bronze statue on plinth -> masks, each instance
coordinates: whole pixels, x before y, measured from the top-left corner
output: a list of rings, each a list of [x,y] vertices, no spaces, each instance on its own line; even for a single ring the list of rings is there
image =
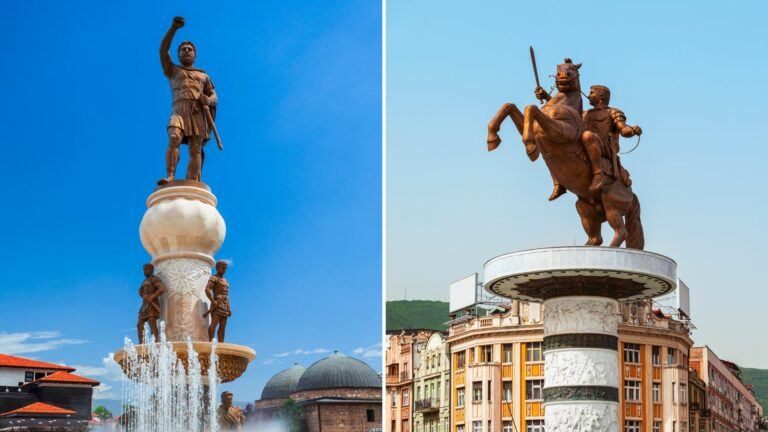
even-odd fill
[[[213,341],[214,335],[216,335],[218,342],[224,342],[227,322],[231,314],[231,310],[229,300],[229,282],[224,278],[228,265],[226,261],[218,261],[216,264],[216,274],[211,276],[205,290],[206,295],[211,303],[209,310],[204,315],[210,315],[211,319],[208,331],[209,341]]]
[[[246,418],[241,408],[233,405],[233,393],[226,391],[221,394],[221,403],[218,408],[217,413],[217,419],[222,430],[229,431],[240,431],[245,422]]]
[[[159,298],[165,291],[164,285],[159,277],[154,274],[154,266],[150,263],[146,263],[143,267],[145,278],[139,289],[139,294],[142,299],[142,304],[139,310],[137,327],[139,344],[144,344],[144,331],[145,323],[149,324],[151,335],[157,340],[159,336],[157,321],[160,317],[161,309]]]
[[[183,41],[178,48],[179,66],[173,63],[169,51],[174,36],[177,30],[185,25],[185,20],[181,17],[175,17],[171,26],[161,43],[160,56],[163,72],[170,82],[172,97],[172,111],[167,127],[169,142],[166,154],[166,164],[167,176],[157,182],[161,185],[174,181],[179,157],[179,145],[187,144],[189,152],[189,159],[186,176],[186,180],[201,181],[202,168],[205,157],[204,147],[213,131],[219,148],[223,149],[214,121],[218,99],[212,81],[204,70],[193,67],[196,57],[196,48],[191,41]]]
[[[577,194],[576,208],[588,237],[587,245],[602,245],[601,226],[606,220],[615,233],[610,246],[619,248],[626,240],[626,248],[644,249],[644,236],[640,216],[640,202],[632,190],[628,172],[621,166],[617,153],[619,149],[618,135],[628,137],[642,134],[640,127],[626,125],[626,118],[622,112],[608,106],[610,94],[606,86],[593,86],[588,100],[595,107],[587,112],[583,111],[579,71],[581,64],[574,64],[569,58],[557,66],[556,83],[557,93],[550,96],[540,85],[532,47],[531,55],[537,84],[535,94],[544,105],[540,108],[535,105],[528,105],[523,113],[512,103],[504,104],[488,125],[488,151],[496,149],[501,142],[498,132],[503,121],[509,116],[521,135],[529,159],[534,162],[541,154],[550,172],[555,186],[549,200],[554,200],[567,191]]]

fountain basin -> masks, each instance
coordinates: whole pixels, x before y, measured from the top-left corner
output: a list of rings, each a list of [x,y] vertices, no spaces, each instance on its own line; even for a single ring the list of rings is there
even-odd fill
[[[221,383],[230,382],[240,377],[245,371],[249,363],[256,358],[256,352],[248,347],[230,343],[216,343],[215,352],[217,359],[217,375]],[[207,377],[207,372],[210,366],[210,358],[213,347],[213,342],[193,342],[192,347],[198,355],[203,375]],[[176,355],[186,369],[188,366],[188,342],[170,342]],[[129,378],[135,376],[129,365],[126,349],[120,349],[114,355],[114,360],[118,363]],[[149,343],[135,346],[138,357],[147,357],[150,347]]]

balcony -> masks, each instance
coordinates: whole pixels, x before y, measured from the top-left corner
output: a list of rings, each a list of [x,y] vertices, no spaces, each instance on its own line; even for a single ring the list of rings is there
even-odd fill
[[[399,381],[399,376],[395,374],[396,375],[386,375],[386,384],[388,385],[392,385],[397,384],[400,380]]]
[[[427,412],[438,411],[440,407],[439,399],[435,398],[428,398],[426,399],[422,399],[415,401],[415,412],[420,412],[424,413]]]

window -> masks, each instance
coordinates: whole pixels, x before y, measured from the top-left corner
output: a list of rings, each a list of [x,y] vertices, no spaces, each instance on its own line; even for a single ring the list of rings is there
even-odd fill
[[[668,365],[672,365],[676,364],[676,350],[672,348],[667,348],[667,360],[666,364]]]
[[[513,425],[511,421],[504,421],[502,422],[503,428],[502,432],[514,432],[513,429]]]
[[[641,399],[641,381],[624,380],[624,390],[625,392],[624,397],[625,401],[635,402],[639,402]]]
[[[652,399],[654,403],[661,403],[661,392],[660,383],[653,383],[652,386]]]
[[[392,407],[396,407],[397,405],[397,394],[396,392],[392,392]]]
[[[652,432],[661,432],[661,426],[662,422],[660,421],[653,421],[652,430]]]
[[[535,400],[539,400],[543,399],[543,388],[544,380],[530,380],[526,382],[526,399],[529,401]]]
[[[541,353],[542,346],[541,342],[531,342],[526,344],[526,362],[539,362],[543,360],[542,355],[542,351]]]
[[[503,383],[503,401],[509,403],[507,402],[512,402],[512,392],[513,390],[511,381],[506,381],[504,382]]]
[[[402,406],[407,406],[410,404],[409,399],[409,390],[407,389],[403,389],[402,392]]]
[[[456,353],[456,360],[457,370],[461,370],[464,369],[465,363],[465,352],[464,351]]]
[[[635,344],[625,343],[624,346],[624,363],[640,363],[640,344]]]
[[[482,432],[482,422],[480,421],[473,421],[473,432]]]
[[[656,366],[661,365],[660,356],[660,347],[658,346],[653,346],[652,349],[652,364]]]
[[[679,400],[681,404],[686,404],[687,402],[687,393],[686,384],[680,382],[679,387],[679,394],[680,398]]]
[[[474,364],[475,362],[475,354],[476,349],[474,348],[472,348],[468,350],[468,360],[469,364]]]
[[[415,399],[416,401],[421,400],[421,387],[419,386],[417,387],[416,388],[415,395]]]
[[[34,372],[30,371],[25,371],[25,382],[30,382],[34,381]]]
[[[374,409],[367,409],[366,411],[367,421],[370,422],[375,422],[375,413]]]
[[[526,423],[526,432],[543,432],[545,431],[544,426],[544,420],[539,419],[537,420],[527,420]]]
[[[671,399],[672,403],[675,403],[675,391],[676,383],[674,382],[672,382],[672,386]]]
[[[487,381],[487,399],[488,401],[492,401],[493,400],[492,396],[492,392],[493,388],[491,381]]]
[[[475,381],[472,385],[473,399],[473,403],[480,403],[482,400],[482,382],[480,381]]]
[[[404,432],[409,432],[409,425],[408,420],[402,420],[401,425],[401,431]]]
[[[456,432],[464,432],[464,425],[457,425],[456,428]]]
[[[487,346],[483,346],[483,360],[485,363],[489,363],[493,362],[493,346],[491,345],[485,345]]]
[[[464,402],[465,394],[464,396],[465,389],[463,388],[458,388],[457,391],[457,407],[461,408],[462,407],[464,406]]]
[[[641,422],[636,420],[625,420],[624,425],[624,432],[640,432],[641,430]]]
[[[688,425],[686,421],[680,421],[680,432],[688,432]]]
[[[513,345],[511,344],[507,344],[503,345],[503,363],[513,363]]]
[[[36,372],[34,376],[34,379],[37,380],[42,378],[46,376],[47,375],[43,372]]]

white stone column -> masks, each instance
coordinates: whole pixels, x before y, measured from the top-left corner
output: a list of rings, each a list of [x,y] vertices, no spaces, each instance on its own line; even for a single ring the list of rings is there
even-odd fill
[[[618,302],[612,298],[587,296],[562,296],[544,299],[544,398],[546,431],[553,432],[592,431],[597,432],[619,432],[618,417]]]
[[[143,246],[151,256],[157,274],[164,283],[166,291],[161,300],[161,320],[165,321],[166,335],[170,341],[184,341],[189,337],[195,341],[208,341],[207,330],[209,318],[203,316],[209,306],[204,290],[214,263],[214,255],[223,243],[226,232],[225,222],[216,208],[217,200],[211,192],[201,187],[183,185],[160,188],[147,198],[147,209],[141,222],[140,235]]]

